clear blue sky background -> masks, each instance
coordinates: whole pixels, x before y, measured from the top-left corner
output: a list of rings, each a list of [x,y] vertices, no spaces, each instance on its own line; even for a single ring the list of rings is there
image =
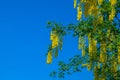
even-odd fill
[[[73,0],[0,0],[0,80],[60,80],[62,79],[54,79],[50,77],[49,78],[49,73],[53,70],[57,68],[57,63],[60,59],[61,60],[67,61],[69,57],[71,57],[75,55],[76,54],[80,54],[80,51],[77,50],[77,38],[72,39],[72,35],[64,37],[64,43],[63,50],[59,55],[58,59],[54,59],[53,64],[49,65],[46,64],[46,55],[45,55],[47,51],[48,45],[50,42],[49,37],[50,29],[47,29],[46,26],[48,20],[53,21],[53,20],[62,24],[66,25],[70,23],[75,23],[77,22],[76,17],[76,11],[73,7]],[[93,76],[93,74],[85,69],[84,69],[82,73],[76,74],[72,76],[68,76],[64,79],[63,80],[92,80]]]

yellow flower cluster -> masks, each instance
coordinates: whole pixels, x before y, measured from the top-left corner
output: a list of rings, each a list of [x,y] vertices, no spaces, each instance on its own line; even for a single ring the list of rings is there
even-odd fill
[[[98,71],[98,69],[95,65],[94,70],[94,80],[99,80]]]
[[[103,1],[104,0],[98,0],[98,5],[101,5]]]
[[[110,35],[110,29],[108,29],[107,32],[107,37],[111,36]]]
[[[117,2],[117,0],[110,0],[111,5],[112,9],[111,12],[109,16],[109,20],[112,21],[114,19],[116,11],[115,13],[115,9],[114,6]]]
[[[52,31],[50,36],[50,40],[52,40],[52,48],[56,48],[58,46],[58,42],[59,38],[57,34],[56,33]]]
[[[113,7],[109,16],[109,20],[112,21],[114,19],[115,15],[115,9]]]
[[[78,39],[78,49],[82,49],[82,55],[84,58],[85,54],[85,38],[81,36],[79,36]]]
[[[84,15],[86,16],[91,15],[96,16],[98,13],[97,1],[95,0],[87,0],[84,4]]]
[[[115,73],[117,70],[117,62],[115,61],[113,63],[113,67]]]
[[[93,11],[92,9],[93,14],[92,12],[93,16],[97,16],[99,12],[99,8],[95,5]]]
[[[96,56],[97,48],[97,40],[93,39],[92,38],[92,42],[93,46],[92,45],[93,49],[93,52]]]
[[[118,64],[120,64],[120,42],[118,42],[118,49],[117,47],[118,51]]]
[[[97,66],[99,70],[100,68],[100,62],[98,62],[98,66]]]
[[[86,47],[82,48],[82,55],[84,58],[85,54],[85,48]]]
[[[105,62],[106,60],[106,43],[102,43],[100,46],[100,60],[101,62]]]
[[[93,10],[94,10],[95,6],[93,5],[91,5],[88,10],[88,14],[91,15]]]
[[[102,23],[103,21],[103,16],[101,15],[99,16],[98,17],[98,22]],[[101,14],[101,13],[100,12],[100,14]]]
[[[100,62],[104,62],[105,60],[104,61],[104,57],[103,53],[100,53]]]
[[[114,6],[117,2],[117,0],[110,0],[111,6]]]
[[[52,63],[52,50],[50,50],[47,55],[47,59],[46,63],[48,64]]]
[[[81,41],[81,36],[79,36],[78,39],[78,49],[81,49],[82,48]]]
[[[92,50],[93,52],[92,45],[91,33],[89,33],[88,36],[89,44],[88,49],[89,47],[89,55],[92,56]]]
[[[88,1],[86,0],[81,0],[81,3]]]
[[[120,65],[120,54],[118,54],[118,62]]]
[[[77,2],[77,0],[74,0],[74,8],[76,8]]]
[[[92,56],[96,56],[97,48],[97,40],[91,38],[91,34],[90,32],[88,36],[89,44],[89,54],[92,58]]]
[[[77,10],[77,20],[80,20],[82,17],[82,10],[80,5],[78,5]]]
[[[88,16],[88,10],[90,6],[89,3],[85,2],[87,3],[84,3],[84,15],[87,16]]]

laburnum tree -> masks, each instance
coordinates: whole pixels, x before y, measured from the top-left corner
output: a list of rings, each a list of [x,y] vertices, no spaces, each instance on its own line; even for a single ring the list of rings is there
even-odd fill
[[[50,37],[51,43],[48,49],[48,51],[46,63],[48,64],[52,63],[52,58],[58,56],[58,51],[61,50],[62,50],[62,46],[64,42],[63,40],[64,36],[69,34],[69,32],[73,31],[73,36],[78,37],[78,48],[81,52],[81,55],[76,55],[72,58],[69,59],[69,63],[66,63],[61,61],[58,63],[59,67],[57,71],[53,71],[50,75],[51,76],[57,76],[60,78],[64,78],[65,73],[66,74],[70,74],[70,75],[74,72],[81,72],[81,68],[87,68],[88,70],[93,72],[94,76],[94,80],[120,80],[120,0],[74,0],[74,7],[77,11],[77,17],[78,23],[76,24],[70,24],[67,26],[63,26],[54,22],[48,22],[48,27],[52,28],[51,29]]]

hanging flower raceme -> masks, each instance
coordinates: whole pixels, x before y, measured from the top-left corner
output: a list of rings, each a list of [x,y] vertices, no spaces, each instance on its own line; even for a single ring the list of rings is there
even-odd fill
[[[89,47],[89,55],[92,56],[92,54],[93,48],[92,50],[93,46],[92,48],[92,42],[91,33],[89,33],[88,36],[89,44],[88,49]]]
[[[88,16],[88,10],[90,6],[88,2],[84,3],[84,13],[85,17]]]
[[[95,65],[94,70],[94,77],[95,75],[94,80],[99,80],[98,69]]]
[[[52,63],[52,50],[50,50],[47,55],[47,59],[46,63],[48,64]]]
[[[91,15],[92,14],[95,7],[94,5],[91,5],[88,10],[88,14]]]
[[[85,45],[82,49],[82,55],[84,58],[85,54]]]
[[[93,14],[92,12],[93,16],[97,16],[99,12],[99,8],[95,5],[94,4]]]
[[[115,15],[115,9],[113,7],[109,16],[109,20],[112,21],[114,19]]]
[[[89,50],[89,54],[92,58],[93,56],[96,57],[97,47],[97,40],[91,38],[91,33],[89,33],[88,37],[89,43],[89,47],[88,45]]]
[[[106,56],[107,58],[106,53],[106,43],[104,42],[100,44],[100,61],[104,63],[106,60]]]
[[[76,8],[77,4],[77,0],[74,0],[74,8]]]
[[[82,17],[82,9],[80,5],[80,3],[77,8],[77,20],[80,20]]]
[[[118,54],[118,64],[120,64],[120,54]]]
[[[108,29],[107,32],[107,37],[110,37],[110,29]]]
[[[97,1],[95,0],[87,0],[84,4],[84,15],[86,16],[90,15],[97,16],[98,14],[98,10],[99,12],[97,5]]]
[[[98,21],[99,23],[103,23],[103,16],[101,15],[99,16],[98,17]]]
[[[82,4],[84,1],[84,3],[88,0],[80,0]]]
[[[98,62],[97,65],[98,69],[100,69],[100,62]]]
[[[93,39],[92,38],[92,43],[93,47],[92,45],[93,50],[92,48],[94,57],[95,59],[97,56],[97,40]]]
[[[115,61],[113,63],[113,67],[115,73],[117,70],[117,62]]]
[[[84,58],[85,54],[85,38],[81,36],[79,36],[78,39],[78,49],[81,49],[82,51],[82,55]]]
[[[110,0],[111,6],[114,6],[117,2],[117,0]]]
[[[56,35],[56,31],[52,31],[51,33],[50,40],[52,40],[52,48],[56,48],[58,46],[58,42],[59,38],[57,34]]]
[[[117,45],[118,54],[118,64],[120,64],[120,42],[119,40],[117,44],[118,46]]]
[[[98,0],[98,5],[101,5],[103,1],[104,0]]]
[[[84,42],[84,38],[82,36],[78,36],[78,49],[82,49]]]

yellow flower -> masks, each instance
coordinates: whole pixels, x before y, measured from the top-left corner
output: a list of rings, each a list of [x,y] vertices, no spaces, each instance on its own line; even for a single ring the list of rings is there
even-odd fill
[[[120,65],[120,54],[118,54],[118,62]]]
[[[93,6],[95,5],[91,5],[88,10],[88,14],[91,15],[95,7]]]
[[[101,24],[103,21],[103,16],[101,15],[99,17],[98,15],[98,20]]]
[[[106,54],[106,43],[105,42],[101,44],[101,52],[105,54]]]
[[[85,48],[82,48],[82,55],[84,58],[85,54]]]
[[[117,70],[117,62],[114,61],[113,66],[115,73]]]
[[[101,62],[105,62],[107,57],[106,52],[106,43],[104,42],[100,44],[100,60]]]
[[[58,36],[57,36],[53,39],[52,44],[52,48],[56,48],[58,45]]]
[[[74,8],[76,8],[77,2],[77,0],[74,0]]]
[[[92,50],[93,52],[92,45],[91,33],[88,34],[89,46],[89,55],[92,56]]]
[[[85,2],[87,1],[85,0],[80,0],[82,2],[80,3]]]
[[[84,5],[84,13],[85,17],[88,16],[88,10],[90,6],[89,3],[86,2]]]
[[[99,12],[99,10],[97,6],[94,6],[93,12],[93,16],[97,16]]]
[[[47,59],[46,63],[48,64],[52,63],[52,51],[50,50],[47,55]]]
[[[100,69],[100,62],[98,62],[98,69]]]
[[[78,39],[78,49],[82,49],[82,55],[84,58],[85,54],[85,38],[81,36],[79,36]]]
[[[110,0],[111,6],[114,6],[117,2],[117,0]]]
[[[93,49],[93,52],[96,53],[97,51],[97,40],[93,39],[92,38],[92,42],[93,46],[92,45]]]
[[[107,37],[111,36],[110,35],[110,29],[108,29],[107,33]]]
[[[101,5],[103,1],[104,0],[98,0],[98,4]]]
[[[100,62],[104,62],[104,58],[103,53],[100,53]]]
[[[117,46],[118,52],[118,62],[120,65],[120,42],[116,43],[118,44],[118,48]]]
[[[58,46],[58,42],[59,38],[57,34],[55,32],[51,32],[50,40],[52,40],[52,48],[54,48]]]
[[[115,9],[113,7],[109,16],[109,20],[112,21],[114,19],[115,15]]]
[[[80,20],[82,17],[82,10],[80,6],[80,4],[77,8],[77,20]]]
[[[81,49],[81,36],[79,36],[78,39],[78,49]]]
[[[120,44],[118,44],[118,54],[120,54]]]

